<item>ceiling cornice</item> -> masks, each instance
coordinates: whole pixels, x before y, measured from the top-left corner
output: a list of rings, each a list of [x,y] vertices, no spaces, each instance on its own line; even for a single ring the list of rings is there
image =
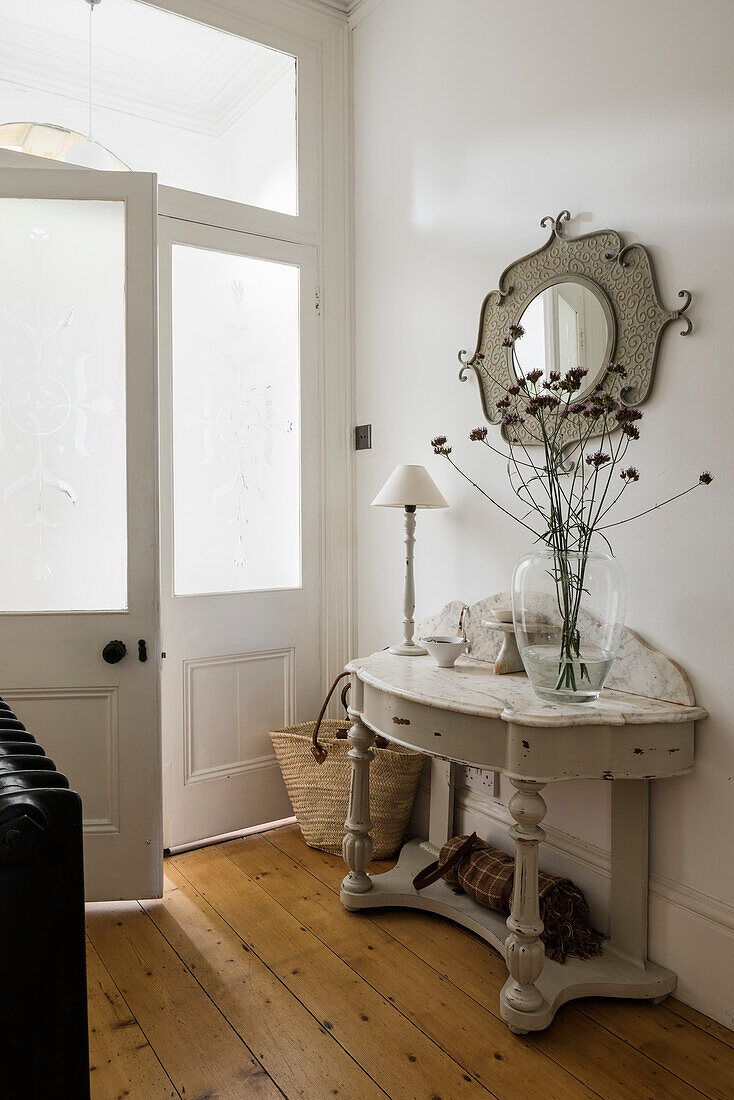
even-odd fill
[[[225,41],[199,68],[186,74],[131,61],[128,56],[98,48],[95,78],[95,101],[99,109],[118,111],[212,136],[220,136],[243,115],[288,71],[293,61],[285,54],[276,61],[273,52],[254,46],[249,63],[243,66],[241,56],[229,50]],[[8,19],[3,25],[3,36],[0,42],[0,72],[4,81],[26,89],[44,91],[85,102],[88,95],[88,48],[77,40],[40,30]]]
[[[317,7],[322,10],[327,9],[343,16],[350,26],[354,26],[379,5],[384,0],[301,0],[309,6]]]
[[[312,5],[330,9],[349,18],[369,0],[305,0]]]

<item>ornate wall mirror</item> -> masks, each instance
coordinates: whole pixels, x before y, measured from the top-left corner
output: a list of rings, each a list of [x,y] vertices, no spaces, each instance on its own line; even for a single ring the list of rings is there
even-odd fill
[[[692,300],[689,291],[678,292],[684,303],[678,310],[666,310],[660,300],[651,257],[642,244],[625,245],[619,233],[608,229],[573,238],[562,231],[571,214],[564,210],[555,218],[543,217],[541,227],[552,226],[551,236],[541,248],[509,265],[499,278],[498,289],[487,294],[481,309],[477,347],[471,359],[466,360],[466,350],[459,353],[461,381],[466,380],[469,367],[477,375],[485,418],[495,424],[502,418],[494,403],[519,372],[510,348],[502,343],[511,325],[522,325],[526,335],[515,345],[520,374],[539,368],[547,378],[552,371],[564,372],[579,365],[588,371],[579,401],[600,383],[611,360],[626,365],[626,378],[611,377],[607,388],[621,403],[630,406],[645,402],[651,390],[662,333],[671,322],[682,318],[685,323],[680,335],[690,335],[693,325],[684,315]],[[518,427],[512,429],[526,444],[534,441]]]

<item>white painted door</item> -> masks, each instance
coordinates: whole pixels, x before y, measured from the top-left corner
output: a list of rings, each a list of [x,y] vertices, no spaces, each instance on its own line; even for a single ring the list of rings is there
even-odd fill
[[[170,218],[160,219],[162,558],[164,809],[164,844],[172,847],[289,816],[291,811],[267,731],[316,716],[320,700],[320,445],[315,248]]]
[[[0,690],[83,798],[87,896],[96,900],[159,896],[162,884],[158,638],[156,444],[156,177],[148,174],[0,167],[0,538]],[[103,661],[102,650],[112,639],[123,642],[128,652],[118,664]],[[139,660],[140,640],[144,640],[148,661]]]

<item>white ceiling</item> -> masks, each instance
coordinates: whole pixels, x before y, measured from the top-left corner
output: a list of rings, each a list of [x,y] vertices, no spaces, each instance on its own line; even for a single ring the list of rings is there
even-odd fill
[[[294,64],[293,59],[263,46],[130,0],[107,0],[94,11],[95,102],[101,106],[209,134],[221,134]],[[0,80],[25,89],[33,88],[86,101],[88,90],[88,52],[89,6],[82,0],[0,0]]]

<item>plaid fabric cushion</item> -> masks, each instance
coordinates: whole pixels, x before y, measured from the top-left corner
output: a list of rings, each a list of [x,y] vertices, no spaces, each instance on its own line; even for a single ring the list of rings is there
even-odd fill
[[[601,953],[601,936],[590,927],[589,910],[582,891],[569,880],[539,871],[540,915],[545,927],[542,937],[549,958],[563,963],[568,955],[587,958]],[[500,912],[509,913],[514,879],[514,857],[478,839],[469,853],[445,875],[446,880],[455,884],[480,903]],[[467,840],[467,835],[450,839],[442,848],[439,855],[439,867],[446,863],[451,855]]]

